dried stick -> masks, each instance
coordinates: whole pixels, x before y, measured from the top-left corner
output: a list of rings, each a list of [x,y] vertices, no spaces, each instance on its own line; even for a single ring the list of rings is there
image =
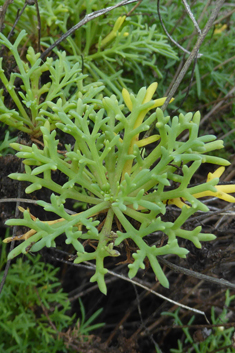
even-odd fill
[[[37,17],[38,23],[37,27],[38,31],[38,52],[40,52],[40,48],[41,30],[41,21],[39,9],[38,2],[37,0],[25,0],[24,6],[23,7],[17,16],[12,28],[10,32],[7,37],[9,39],[12,35],[19,20],[24,11],[27,6],[27,5],[31,5],[35,4],[37,13]]]
[[[42,60],[46,57],[48,53],[74,32],[79,28],[86,24],[88,22],[98,17],[111,11],[112,10],[121,6],[127,5],[139,1],[137,0],[122,0],[121,2],[113,6],[108,7],[91,13],[86,15],[83,19],[64,34],[57,40],[48,48],[41,54],[41,58]]]
[[[36,200],[20,198],[7,198],[5,199],[0,199],[0,203],[11,202],[18,202],[16,203],[20,202],[29,203],[33,204],[38,205],[38,201]],[[66,208],[63,209],[69,214],[74,214],[77,213]]]
[[[210,75],[211,73],[212,72],[217,70],[218,69],[223,68],[221,67],[232,61],[235,59],[235,55],[233,56],[228,59],[227,59],[223,62],[214,67],[211,72],[208,72],[200,77],[201,81],[206,77]],[[180,93],[185,93],[187,90],[187,88],[186,88]],[[191,86],[191,87],[195,85],[196,83],[196,81],[194,81]],[[219,100],[223,100],[226,98],[222,98]]]
[[[165,110],[169,103],[171,99],[174,95],[180,84],[186,73],[188,69],[195,57],[208,32],[210,29],[222,6],[225,0],[217,0],[215,7],[212,12],[210,17],[202,32],[197,41],[193,49],[185,63],[180,73],[172,87],[172,88],[163,106],[162,105],[162,110]]]
[[[26,0],[23,7],[19,13],[17,11],[17,15],[14,23],[10,32],[9,33],[7,37],[7,39],[11,39],[10,38],[12,35],[19,20],[24,11],[27,6],[27,0]]]
[[[203,315],[208,323],[210,323],[209,322],[204,312],[200,310],[193,308],[190,307],[175,301],[159,293],[158,293],[150,288],[136,281],[125,276],[109,270],[107,270],[107,273],[113,276],[115,276],[123,280],[131,283],[144,289],[158,297],[159,297],[167,301],[180,307],[194,312],[195,313]],[[84,263],[94,268],[96,267],[95,265],[86,261],[84,261]]]
[[[165,265],[177,273],[181,273],[198,279],[213,283],[218,284],[227,288],[235,289],[235,284],[223,279],[219,279],[209,276],[193,271],[190,270],[176,265],[159,256],[158,258],[159,262]]]
[[[167,107],[170,101],[176,92],[180,84],[184,77],[192,62],[197,54],[199,49],[205,38],[220,10],[225,0],[217,0],[214,8],[209,19],[208,20],[197,41],[194,47],[184,65],[180,73],[176,79],[168,95],[166,100],[161,109],[164,111]],[[144,137],[145,138],[149,136],[155,127],[155,122],[153,122],[150,128],[146,133]]]
[[[200,27],[199,27],[197,22],[191,10],[189,5],[188,4],[186,0],[182,0],[186,9],[186,10],[194,25],[194,26],[196,29],[199,35],[200,34],[201,36],[201,32]]]
[[[6,0],[2,6],[0,6],[0,32],[2,32],[4,27],[4,22],[6,13],[8,6],[14,1],[12,0]]]
[[[160,0],[158,0],[157,5],[157,9],[160,22],[163,29],[165,33],[172,43],[173,43],[180,49],[185,53],[189,54],[189,55],[191,54],[188,50],[184,48],[174,40],[170,34],[168,32],[163,22],[160,11]],[[198,57],[202,56],[200,55],[202,54],[197,54]],[[196,21],[193,15],[192,16],[194,18],[194,22],[196,22]],[[190,9],[190,14],[192,14],[191,10]],[[188,9],[187,7],[186,10]],[[198,25],[197,26],[199,29]],[[191,16],[189,17],[191,18]]]
[[[41,38],[41,21],[39,8],[38,4],[38,0],[35,0],[35,4],[37,13],[37,18],[38,22],[37,26],[38,32],[38,52],[41,52],[40,44]]]
[[[235,85],[225,96],[222,101],[221,99],[210,111],[210,112],[203,117],[200,122],[200,125],[204,124],[207,119],[216,111],[220,108],[223,103],[223,101],[227,98],[228,98],[235,93]],[[189,135],[188,131],[181,139],[181,141],[185,141],[188,137]]]

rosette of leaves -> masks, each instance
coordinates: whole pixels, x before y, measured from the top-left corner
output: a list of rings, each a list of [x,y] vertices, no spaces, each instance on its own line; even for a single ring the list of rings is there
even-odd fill
[[[146,257],[162,286],[168,287],[168,281],[157,259],[157,255],[174,254],[184,258],[189,251],[178,244],[178,237],[190,240],[199,249],[202,241],[209,241],[216,237],[212,234],[203,234],[200,226],[191,231],[183,229],[184,222],[197,211],[208,211],[207,207],[195,195],[206,191],[217,192],[218,177],[214,177],[199,185],[190,187],[190,181],[201,164],[206,162],[226,166],[230,163],[222,158],[210,156],[209,152],[223,147],[223,141],[217,141],[214,135],[198,136],[200,117],[200,112],[176,116],[172,119],[164,115],[160,107],[166,98],[151,100],[158,84],[153,83],[148,89],[142,87],[137,95],[129,94],[127,90],[123,89],[123,98],[129,111],[126,116],[123,112],[124,106],[119,104],[116,96],[107,97],[100,101],[100,109],[94,108],[94,104],[87,104],[78,98],[76,106],[68,111],[63,110],[60,100],[49,104],[51,109],[50,118],[57,130],[73,136],[75,142],[73,146],[67,145],[67,151],[63,154],[57,152],[56,130],[52,131],[48,119],[41,128],[44,144],[43,148],[34,144],[30,147],[14,143],[11,146],[18,151],[17,156],[22,159],[25,166],[25,174],[15,173],[8,176],[14,179],[28,181],[31,185],[26,188],[26,194],[45,187],[53,192],[50,203],[37,201],[46,211],[56,213],[60,217],[57,221],[42,222],[25,210],[21,219],[7,221],[7,225],[21,225],[29,227],[31,230],[18,239],[25,240],[9,254],[9,259],[28,251],[38,251],[44,247],[56,247],[56,237],[65,232],[67,244],[72,244],[77,253],[75,263],[92,260],[96,261],[96,271],[90,281],[97,281],[101,291],[106,294],[104,258],[112,256],[118,256],[120,244],[129,240],[136,244],[136,250],[132,254],[132,260],[129,264],[129,277],[134,277],[139,269],[144,269]],[[167,201],[180,198],[186,200],[176,221],[165,221],[163,216],[166,212]],[[69,198],[85,204],[86,208],[82,213],[71,215],[64,210],[64,203]],[[169,239],[160,248],[148,243],[148,235],[159,230]],[[52,173],[56,169],[67,176],[68,181],[62,186],[52,180]],[[141,139],[140,134],[148,130],[150,125],[156,121],[157,134]],[[185,129],[189,132],[188,140],[184,142],[177,139]],[[155,146],[150,153],[144,153],[144,146],[154,142]],[[95,249],[91,252],[86,251],[87,242],[92,242]],[[180,167],[183,174],[177,173]]]

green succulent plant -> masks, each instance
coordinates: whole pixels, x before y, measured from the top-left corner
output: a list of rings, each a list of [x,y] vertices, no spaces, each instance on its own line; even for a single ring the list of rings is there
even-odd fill
[[[33,48],[29,47],[26,55],[27,63],[22,60],[18,52],[18,47],[23,39],[27,36],[26,30],[22,30],[13,45],[1,32],[0,35],[0,43],[7,47],[13,55],[17,65],[19,72],[11,72],[10,78],[8,78],[3,67],[3,58],[0,58],[0,78],[4,86],[14,103],[16,108],[9,108],[9,104],[5,104],[5,97],[3,87],[0,91],[0,121],[26,133],[33,138],[38,138],[42,134],[40,128],[43,124],[41,119],[43,119],[44,111],[50,110],[49,105],[50,101],[55,101],[61,98],[64,104],[66,104],[69,108],[72,102],[77,100],[79,96],[83,96],[84,99],[91,102],[94,97],[104,88],[100,82],[84,86],[83,81],[85,75],[81,74],[81,69],[79,63],[72,66],[69,61],[65,52],[59,52],[56,61],[49,57],[43,64],[40,58],[40,53],[36,54]],[[49,77],[48,82],[42,85],[42,76],[46,71]],[[15,88],[17,78],[20,83],[20,88]],[[51,123],[51,131],[56,127]]]
[[[170,119],[159,107],[164,104],[166,98],[152,99],[157,87],[155,82],[147,88],[142,87],[136,95],[129,93],[125,87],[121,92],[124,82],[114,89],[115,95],[110,95],[110,83],[117,73],[116,67],[112,66],[118,56],[129,59],[125,63],[135,62],[138,70],[137,46],[142,54],[157,52],[152,45],[155,29],[143,31],[140,23],[135,27],[128,17],[130,30],[124,26],[127,17],[118,15],[113,20],[111,31],[107,26],[97,38],[94,23],[88,23],[85,29],[89,41],[79,49],[75,45],[72,38],[68,39],[74,58],[56,49],[57,59],[48,58],[44,63],[31,46],[26,52],[26,60],[22,60],[18,52],[19,45],[25,41],[26,31],[21,31],[13,44],[0,32],[0,44],[4,45],[13,56],[17,66],[16,72],[6,73],[2,59],[0,63],[0,78],[4,87],[0,92],[0,119],[5,123],[29,134],[35,143],[26,146],[18,143],[10,144],[25,164],[25,173],[14,173],[9,176],[14,179],[27,181],[31,184],[26,189],[27,194],[44,187],[52,192],[51,203],[37,201],[46,211],[55,213],[60,219],[47,222],[41,221],[24,209],[24,219],[10,220],[6,224],[27,226],[31,229],[17,239],[25,240],[9,254],[9,259],[29,251],[38,251],[45,246],[50,247],[56,246],[56,238],[65,232],[67,244],[72,244],[77,253],[75,263],[92,260],[96,261],[96,272],[90,281],[97,281],[101,291],[106,294],[104,259],[109,256],[119,257],[122,242],[128,256],[129,277],[134,277],[139,269],[144,269],[148,261],[161,284],[168,287],[169,283],[157,259],[158,255],[175,254],[184,258],[188,251],[179,242],[179,238],[187,239],[200,249],[202,241],[214,240],[215,235],[203,233],[200,226],[190,231],[183,228],[186,220],[197,211],[208,211],[207,206],[198,199],[210,195],[220,197],[229,202],[234,202],[235,198],[228,194],[235,191],[234,185],[224,186],[218,185],[219,178],[223,172],[223,167],[208,176],[206,182],[196,186],[190,186],[191,180],[200,166],[205,162],[223,166],[230,165],[228,161],[210,155],[211,151],[223,148],[223,142],[212,135],[199,136],[200,112],[181,114]],[[88,72],[100,59],[104,69],[94,68],[93,73],[100,69],[100,76],[95,74],[92,80],[81,72],[81,66],[73,61],[84,53],[84,66]],[[71,215],[65,210],[64,204],[68,198],[80,203],[84,211]],[[165,213],[170,204],[174,204],[182,209],[176,220],[166,220]],[[75,143],[65,146],[66,150],[62,153],[58,149],[59,140],[69,134]],[[156,231],[163,235],[162,245],[158,247],[149,241],[148,236]],[[68,180],[62,186],[53,180],[53,171],[60,171]],[[95,9],[95,2],[81,1],[83,11],[90,12]],[[156,126],[156,134],[144,139],[143,134],[153,122]],[[14,108],[4,103],[6,90],[11,98]],[[189,133],[188,141],[183,142],[178,138],[187,129]],[[130,252],[129,240],[136,245]],[[59,19],[55,16],[49,27]],[[49,77],[44,84],[43,73]],[[67,11],[56,12],[59,17]],[[84,85],[84,78],[92,83]],[[111,76],[106,72],[108,67],[111,71]],[[147,32],[149,40],[143,39]],[[150,143],[154,147],[145,149]],[[48,0],[45,5],[53,5]],[[170,52],[162,50],[166,56]],[[91,243],[94,250],[87,247]],[[57,24],[63,27],[63,21]],[[11,237],[4,241],[12,241]],[[105,91],[108,96],[103,98]]]
[[[80,97],[75,107],[67,108],[62,99],[49,103],[51,112],[44,111],[44,125],[40,128],[43,138],[43,148],[36,145],[26,146],[15,143],[11,144],[25,165],[25,173],[14,173],[9,176],[14,179],[27,181],[31,184],[26,190],[26,194],[45,187],[53,192],[50,204],[43,201],[37,201],[46,211],[56,213],[60,217],[57,221],[43,222],[24,210],[24,219],[8,220],[7,225],[25,225],[31,230],[18,239],[25,240],[9,254],[9,259],[29,251],[38,251],[45,246],[52,247],[56,246],[55,240],[61,234],[65,232],[67,244],[72,244],[77,253],[75,263],[92,260],[96,261],[96,271],[90,281],[97,281],[101,292],[106,293],[105,275],[107,271],[104,265],[104,258],[120,256],[119,247],[121,243],[128,244],[129,239],[136,244],[136,249],[132,254],[132,259],[129,264],[129,277],[134,277],[139,269],[144,269],[146,257],[162,286],[168,287],[169,283],[157,259],[157,255],[175,254],[181,257],[186,257],[188,250],[178,244],[178,238],[189,239],[196,247],[201,248],[201,242],[215,239],[215,235],[202,233],[200,226],[190,231],[183,228],[185,221],[197,211],[208,211],[207,206],[198,199],[209,193],[221,198],[218,184],[221,171],[209,177],[207,181],[196,186],[190,187],[190,181],[203,162],[226,166],[230,163],[222,158],[210,156],[208,152],[224,147],[222,142],[212,135],[198,137],[200,117],[199,112],[176,116],[172,119],[164,115],[160,107],[166,98],[151,100],[158,84],[154,83],[148,89],[142,87],[137,95],[129,94],[127,90],[123,89],[123,98],[128,109],[128,114],[123,113],[124,105],[120,104],[115,96],[106,97],[98,103],[84,103]],[[57,130],[70,135],[75,139],[74,146],[66,145],[67,151],[63,154],[56,152],[59,141],[56,137]],[[85,211],[72,215],[65,211],[64,204],[67,199],[72,199],[87,205]],[[164,221],[164,216],[169,202],[182,207],[180,215],[175,221]],[[160,247],[148,243],[148,235],[158,231],[167,236],[168,240]],[[57,169],[66,176],[68,181],[62,186],[52,180],[52,173]],[[144,139],[140,137],[156,120],[157,134]],[[185,143],[177,139],[184,130],[189,130],[189,138]],[[153,142],[155,146],[150,153],[146,153],[143,147]],[[234,192],[235,187],[230,185],[225,191],[226,196],[229,192]],[[90,241],[95,249],[91,252],[85,249]],[[55,126],[56,130],[51,130],[51,123]],[[177,205],[180,199],[184,205]],[[230,202],[234,202],[235,198],[231,197]],[[177,173],[180,167],[183,173]],[[13,239],[9,237],[6,242]]]

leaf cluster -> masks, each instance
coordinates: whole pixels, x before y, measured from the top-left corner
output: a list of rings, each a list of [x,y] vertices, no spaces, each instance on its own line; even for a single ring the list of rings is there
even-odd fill
[[[71,306],[66,293],[62,291],[60,284],[57,277],[58,268],[54,268],[52,265],[41,263],[39,255],[35,257],[27,255],[28,259],[26,261],[21,258],[17,259],[16,263],[11,266],[1,295],[0,306],[0,322],[1,330],[0,345],[1,351],[8,352],[24,353],[29,352],[44,352],[50,350],[50,352],[75,352],[67,343],[66,336],[67,328],[73,325],[77,328],[74,338],[70,332],[70,342],[77,342],[86,340],[91,331],[103,325],[102,324],[90,325],[100,313],[102,309],[93,314],[87,321],[85,318],[85,308],[80,300],[81,314],[81,319],[76,320],[74,314],[72,317],[68,315]],[[1,255],[1,266],[4,262],[3,255],[5,251],[4,243]],[[4,272],[3,270],[0,274],[0,281]]]
[[[10,109],[4,102],[4,90],[0,89],[0,120],[8,125],[26,133],[32,137],[37,138],[42,134],[40,128],[43,124],[42,121],[45,111],[49,111],[49,102],[56,101],[61,98],[64,104],[69,105],[80,96],[86,97],[87,101],[92,100],[93,97],[90,93],[90,88],[93,88],[92,93],[95,97],[102,89],[102,85],[98,83],[83,87],[83,80],[85,76],[81,73],[79,62],[72,66],[66,56],[65,52],[58,53],[58,59],[54,60],[50,57],[42,64],[39,53],[35,53],[33,48],[29,46],[26,56],[27,62],[22,61],[18,52],[18,47],[23,39],[27,36],[26,30],[22,31],[13,45],[4,35],[0,33],[0,43],[9,49],[15,59],[19,72],[11,72],[9,80],[3,68],[3,58],[0,59],[0,78],[5,88],[11,97],[15,105],[15,109]],[[48,73],[49,79],[44,85],[42,82],[44,73]],[[16,87],[17,78],[21,88]],[[55,128],[52,124],[51,129]]]

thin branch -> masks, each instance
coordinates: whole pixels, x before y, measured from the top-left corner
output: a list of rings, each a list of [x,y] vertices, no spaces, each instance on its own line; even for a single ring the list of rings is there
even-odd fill
[[[207,318],[204,312],[194,308],[189,307],[183,304],[179,303],[164,296],[156,292],[150,288],[140,283],[125,276],[109,270],[107,270],[107,273],[123,280],[131,283],[144,289],[149,293],[151,293],[171,303],[191,311],[195,312],[195,313],[203,315],[208,323],[210,323]],[[59,259],[56,260],[62,261],[76,267],[81,267],[81,265],[86,268],[95,270],[96,269],[96,265],[91,263],[87,261],[84,261],[83,264],[76,264],[66,261]],[[66,253],[60,250],[56,249],[56,251],[61,253],[66,254]]]
[[[39,8],[38,4],[38,0],[35,0],[35,4],[37,13],[37,18],[38,22],[37,26],[38,32],[38,51],[40,54],[41,50],[41,44],[40,46],[41,38],[41,21]]]
[[[20,198],[7,198],[5,199],[0,199],[0,203],[11,202],[20,202],[31,203],[36,205],[37,203],[37,201],[35,200]]]
[[[140,5],[143,0],[139,0],[138,2],[126,15],[128,18],[132,13],[132,12],[136,10],[136,8]]]
[[[24,6],[23,7],[17,16],[12,28],[7,37],[9,40],[12,35],[19,20],[24,11],[28,4],[29,5],[34,5],[35,3],[36,8],[38,24],[37,26],[38,32],[38,52],[40,52],[40,48],[41,30],[41,22],[39,9],[38,2],[37,0],[25,0]]]
[[[182,0],[187,12],[189,15],[189,16],[191,19],[199,35],[201,35],[201,30],[191,10],[189,5],[188,4],[186,0]]]
[[[37,202],[39,201],[35,200],[21,198],[8,198],[4,199],[0,199],[0,203],[11,202],[21,202],[34,204],[39,206]],[[69,214],[74,214],[77,212],[73,211],[72,211],[66,208],[63,209]]]
[[[204,124],[207,119],[209,119],[210,116],[213,115],[214,112],[218,111],[218,110],[222,105],[225,99],[228,98],[235,93],[235,85],[225,96],[223,100],[222,100],[218,103],[210,110],[208,114],[207,114],[201,119],[200,124],[200,125]],[[181,139],[181,141],[184,141],[188,139],[189,133],[187,132]]]
[[[205,77],[210,76],[212,72],[218,70],[216,69],[221,69],[222,67],[223,66],[230,62],[231,60],[232,62],[235,58],[235,55],[227,59],[223,62],[214,67],[210,72],[208,72],[200,77],[201,82]],[[180,93],[185,93],[187,90],[187,88],[186,88]],[[191,86],[194,86],[196,83],[196,81],[194,81]],[[220,98],[220,100],[224,100],[224,98]],[[206,106],[205,104],[203,107]]]
[[[205,312],[199,310],[185,305],[175,301],[163,295],[158,293],[144,285],[134,280],[119,274],[109,270],[107,270],[107,273],[112,274],[110,275],[115,276],[123,280],[131,283],[142,288],[158,297],[178,306],[185,309],[195,312],[196,314],[200,314],[204,316],[207,322],[209,323],[209,322],[205,314]],[[94,264],[84,261],[84,263],[95,268],[96,267]]]
[[[190,270],[176,265],[159,256],[158,258],[159,262],[165,265],[174,271],[174,272],[183,274],[202,280],[224,286],[228,288],[235,289],[235,284],[223,279],[219,279],[209,276]]]
[[[191,64],[198,52],[200,47],[202,44],[205,38],[220,10],[225,1],[226,0],[217,0],[214,8],[209,19],[208,20],[205,26],[194,47],[184,65],[180,73],[176,79],[168,95],[166,100],[161,109],[164,111],[167,107],[171,99],[172,99],[178,88],[185,75]],[[146,133],[144,137],[145,138],[149,136],[155,127],[155,122],[153,122],[150,128]]]
[[[23,7],[19,13],[17,15],[14,23],[11,30],[8,35],[7,38],[8,39],[10,39],[12,35],[14,32],[16,26],[20,18],[28,4],[27,5],[27,0],[26,0]]]
[[[181,101],[179,105],[171,114],[172,115],[177,113],[184,103],[188,97],[189,95],[190,90],[192,86],[194,75],[197,63],[198,55],[196,55],[194,59],[192,71],[190,77],[190,81],[186,89],[186,93],[182,100]]]
[[[227,133],[220,137],[221,140],[223,140],[230,135],[230,134],[235,133],[235,128],[231,130],[227,132]]]
[[[128,318],[135,309],[136,307],[137,301],[137,297],[129,306],[127,311],[126,311],[124,315],[121,319],[116,325],[105,342],[108,345],[112,342],[117,333],[120,329],[121,325],[122,327],[125,321],[126,322]],[[150,292],[144,291],[138,296],[139,298],[139,303],[143,301],[142,300],[146,299],[150,294]],[[155,282],[152,288],[153,289],[159,286],[161,284],[156,282]]]
[[[164,93],[164,96],[167,97],[174,83],[180,72],[181,71],[184,64],[185,57],[185,53],[180,61],[179,66],[178,66],[173,78],[170,83],[167,89]],[[184,90],[187,91],[187,88]]]
[[[224,326],[225,328],[234,327],[235,327],[235,322],[229,322],[231,323],[215,324],[194,324],[182,325],[162,326],[157,329],[159,330],[163,330],[163,331],[169,328],[174,329],[191,328],[197,329],[210,328],[214,328]]]
[[[158,0],[157,3],[157,9],[160,22],[163,29],[165,33],[170,40],[172,42],[180,49],[185,53],[190,55],[191,54],[188,50],[184,48],[178,43],[174,40],[168,32],[163,22],[160,11],[160,0]],[[197,54],[198,57],[202,56],[202,54]]]
[[[187,71],[192,62],[197,54],[197,53],[205,38],[212,25],[220,10],[225,0],[217,0],[215,7],[212,12],[210,17],[204,28],[195,45],[189,57],[186,61],[180,73],[172,87],[172,88],[163,106],[162,105],[162,110],[166,109],[171,99],[174,95],[177,90]]]
[[[4,27],[4,22],[7,9],[10,4],[13,3],[13,0],[6,0],[2,6],[0,6],[0,32],[2,32]]]
[[[46,57],[48,53],[58,45],[69,36],[74,33],[77,29],[81,27],[90,21],[98,17],[111,11],[112,10],[121,6],[127,5],[139,1],[137,0],[122,0],[121,2],[113,6],[108,7],[91,13],[86,15],[79,23],[74,26],[64,34],[57,40],[48,48],[41,54],[41,58],[42,60]]]
[[[141,310],[140,301],[140,295],[139,295],[137,290],[136,285],[133,284],[134,290],[135,290],[136,298],[136,302],[139,315],[141,324],[141,326],[148,335],[150,339],[156,348],[157,345],[158,349],[159,351],[160,349],[160,348],[155,340],[154,341],[153,335],[148,329],[144,322],[143,317]]]
[[[205,117],[201,120],[200,124],[202,124],[216,111],[220,108],[223,103],[223,100],[222,100],[212,108],[208,114],[204,116]],[[224,100],[227,98],[229,98],[234,92],[235,94],[235,86],[225,95]]]
[[[223,16],[217,20],[215,21],[213,25],[220,24],[223,20],[232,15],[235,11],[235,9],[231,10],[231,11],[227,13]]]

